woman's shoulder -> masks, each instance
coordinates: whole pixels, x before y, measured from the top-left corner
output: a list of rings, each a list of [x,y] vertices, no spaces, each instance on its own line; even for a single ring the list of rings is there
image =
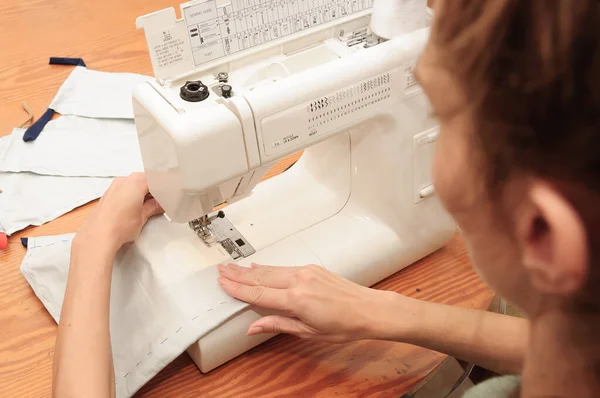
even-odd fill
[[[521,382],[520,376],[503,376],[492,378],[481,383],[472,388],[464,394],[462,398],[510,398],[518,396],[517,392],[518,392]]]

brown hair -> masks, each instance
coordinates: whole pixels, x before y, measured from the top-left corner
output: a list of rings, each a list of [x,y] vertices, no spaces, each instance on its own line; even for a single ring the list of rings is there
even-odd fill
[[[600,238],[600,1],[594,0],[437,0],[434,5],[436,14],[431,36],[439,61],[457,81],[474,115],[476,145],[482,150],[489,194],[495,194],[510,175],[523,172],[545,178],[561,189],[579,212],[586,226],[594,263],[598,263]]]

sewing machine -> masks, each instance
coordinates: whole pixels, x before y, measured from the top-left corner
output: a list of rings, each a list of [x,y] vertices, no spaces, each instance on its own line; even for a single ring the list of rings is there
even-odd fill
[[[240,0],[212,0],[182,4],[179,21],[171,8],[138,18],[137,26],[145,31],[156,80],[140,86],[134,94],[134,110],[142,156],[150,190],[173,223],[189,223],[190,232],[205,244],[205,253],[192,260],[199,264],[213,266],[217,257],[245,265],[252,262],[275,265],[317,263],[359,284],[370,286],[443,246],[456,230],[454,224],[435,196],[430,169],[438,132],[437,122],[429,117],[428,103],[411,72],[428,38],[428,15],[422,0],[408,11],[392,0],[376,0],[374,11],[370,0],[296,0],[256,3]],[[187,350],[204,373],[267,340],[270,336],[244,336],[250,323],[269,312],[251,307],[214,329]],[[264,175],[278,160],[302,150],[302,156],[287,172],[258,184]]]

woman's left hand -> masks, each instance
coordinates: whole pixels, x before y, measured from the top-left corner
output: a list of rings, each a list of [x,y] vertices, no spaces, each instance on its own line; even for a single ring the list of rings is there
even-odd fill
[[[107,242],[115,252],[124,244],[135,240],[150,217],[163,213],[164,211],[155,199],[147,197],[149,191],[144,173],[134,173],[127,177],[116,178],[101,199],[99,203],[81,229],[77,232],[76,241],[89,239],[93,242]]]

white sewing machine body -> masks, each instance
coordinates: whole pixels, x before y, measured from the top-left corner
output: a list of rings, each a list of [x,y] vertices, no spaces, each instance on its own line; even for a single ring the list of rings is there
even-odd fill
[[[427,28],[367,48],[347,45],[348,35],[340,34],[369,28],[369,12],[320,26],[304,34],[266,45],[233,59],[211,63],[181,79],[151,82],[140,86],[134,94],[134,109],[142,156],[150,190],[173,222],[184,223],[213,212],[215,206],[227,202],[224,219],[215,219],[216,244],[199,246],[187,260],[201,267],[212,267],[220,263],[288,265],[318,264],[362,285],[371,286],[446,244],[456,227],[435,196],[429,173],[438,132],[436,122],[429,117],[428,102],[410,73],[428,37]],[[264,341],[272,336],[245,337],[249,324],[268,312],[251,306],[200,339],[188,351],[202,372],[207,372]],[[183,83],[199,80],[209,88],[209,98],[199,102],[187,102],[179,96]],[[295,165],[282,174],[257,184],[275,162],[304,148],[304,153]],[[226,72],[234,95],[227,99],[220,96],[222,85],[216,78],[218,72]]]

